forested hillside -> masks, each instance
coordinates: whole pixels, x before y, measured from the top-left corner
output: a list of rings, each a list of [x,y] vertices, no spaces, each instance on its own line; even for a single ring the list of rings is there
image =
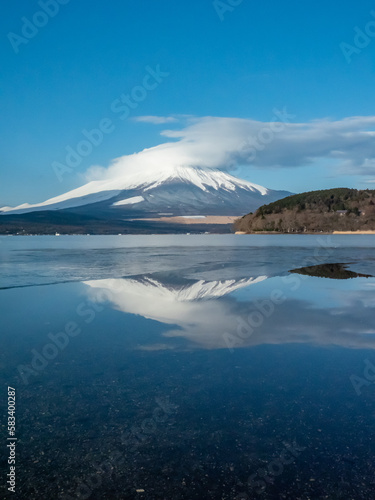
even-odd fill
[[[336,188],[334,189],[313,191],[290,196],[269,204],[261,206],[255,213],[251,213],[239,219],[235,225],[236,230],[248,233],[257,232],[281,232],[285,233],[346,231],[375,230],[375,190],[360,190],[344,188]]]

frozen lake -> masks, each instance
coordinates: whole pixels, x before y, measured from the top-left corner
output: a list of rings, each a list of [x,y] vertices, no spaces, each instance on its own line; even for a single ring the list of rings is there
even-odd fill
[[[0,290],[2,325],[0,359],[2,385],[16,388],[18,491],[22,498],[163,499],[245,499],[372,498],[374,454],[373,421],[375,410],[375,292],[375,236],[308,235],[274,236],[201,236],[114,236],[0,237]],[[1,462],[7,468],[4,446]],[[289,272],[307,267],[308,271]]]

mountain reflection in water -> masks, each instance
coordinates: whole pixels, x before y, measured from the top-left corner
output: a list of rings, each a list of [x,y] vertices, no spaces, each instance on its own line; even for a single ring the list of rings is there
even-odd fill
[[[302,275],[291,275],[271,277],[261,276],[250,278],[211,281],[182,279],[177,276],[157,274],[123,279],[107,279],[84,282],[90,300],[97,303],[105,303],[110,307],[124,313],[141,316],[165,325],[163,336],[165,342],[155,341],[155,345],[139,345],[138,349],[195,349],[240,348],[264,344],[304,343],[318,345],[333,345],[351,348],[375,348],[373,313],[375,280],[358,278],[353,286],[353,281],[332,280],[329,289],[318,278]],[[183,346],[176,339],[185,340]]]

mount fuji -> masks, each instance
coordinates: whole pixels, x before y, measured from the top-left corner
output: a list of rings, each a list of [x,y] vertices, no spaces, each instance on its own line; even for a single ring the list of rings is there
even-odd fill
[[[60,220],[68,224],[82,224],[89,219],[120,223],[148,218],[155,219],[166,216],[194,217],[217,216],[240,216],[256,209],[260,206],[292,194],[285,191],[275,191],[233,176],[220,170],[179,166],[126,174],[114,179],[92,181],[78,188],[40,203],[32,204],[27,203],[14,207],[0,207],[0,224],[11,216],[29,215],[24,220],[43,220],[44,222]],[[12,216],[12,220],[18,219]]]

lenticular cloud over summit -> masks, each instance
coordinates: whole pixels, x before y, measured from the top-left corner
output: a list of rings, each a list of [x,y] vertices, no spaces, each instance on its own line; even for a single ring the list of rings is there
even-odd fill
[[[164,213],[199,215],[236,215],[257,209],[262,205],[289,195],[288,191],[272,190],[231,175],[230,172],[238,166],[250,166],[262,169],[300,167],[313,164],[323,160],[329,160],[333,170],[343,173],[368,176],[375,173],[375,117],[351,117],[336,121],[324,119],[303,123],[291,122],[295,117],[285,110],[275,109],[273,119],[269,122],[235,118],[206,117],[139,117],[134,121],[163,126],[168,123],[171,128],[162,130],[161,135],[167,141],[157,146],[115,159],[107,168],[98,166],[90,168],[86,174],[87,184],[40,203],[31,205],[27,203],[14,207],[2,207],[0,213],[23,213],[38,210],[59,210],[89,205],[95,208],[95,215],[104,208],[113,215],[118,214],[120,207],[149,214]]]
[[[175,117],[139,117],[134,120],[159,125],[185,123],[181,128],[162,130],[161,135],[170,141],[134,154],[116,158],[108,168],[92,167],[87,172],[87,180],[107,180],[121,177],[128,173],[153,170],[172,170],[177,167],[189,166],[208,169],[212,168],[230,171],[239,165],[265,168],[302,167],[324,159],[332,159],[336,169],[347,174],[370,175],[375,174],[375,117],[350,117],[335,121],[328,119],[319,119],[304,123],[294,122],[296,116],[289,114],[285,108],[281,110],[274,109],[274,115],[269,123],[248,119],[213,117],[184,117],[178,121]]]

